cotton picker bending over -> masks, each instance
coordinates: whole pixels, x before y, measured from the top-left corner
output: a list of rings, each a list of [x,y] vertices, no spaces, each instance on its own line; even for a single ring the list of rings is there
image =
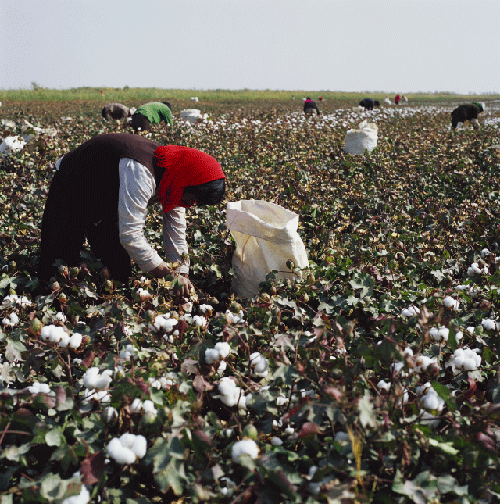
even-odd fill
[[[210,155],[192,148],[173,145],[163,146],[140,135],[117,133],[96,136],[65,155],[56,162],[56,170],[48,194],[42,221],[39,272],[39,280],[44,284],[55,274],[55,259],[62,259],[67,265],[77,265],[85,237],[94,253],[109,270],[111,277],[127,285],[131,272],[131,258],[135,261],[143,272],[148,272],[159,278],[173,274],[177,276],[179,285],[176,294],[187,296],[192,286],[186,276],[189,270],[189,262],[182,262],[183,255],[187,254],[185,209],[193,205],[219,204],[225,194],[225,176],[220,164]],[[163,210],[163,242],[167,261],[181,263],[175,273],[147,241],[143,234],[149,205],[157,201],[161,203]]]
[[[466,121],[470,121],[474,129],[479,129],[479,123],[477,119],[479,113],[484,112],[484,103],[475,102],[471,104],[463,104],[459,106],[451,112],[452,122],[452,129],[456,129],[457,125]]]

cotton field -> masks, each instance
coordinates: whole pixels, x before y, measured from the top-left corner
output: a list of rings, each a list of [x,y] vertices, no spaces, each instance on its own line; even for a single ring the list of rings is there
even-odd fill
[[[3,150],[0,182],[4,217],[0,231],[0,497],[8,502],[332,502],[496,502],[500,493],[498,472],[500,440],[500,296],[500,185],[495,145],[500,144],[500,103],[492,100],[481,115],[479,131],[466,124],[451,132],[451,104],[431,101],[363,110],[354,101],[333,104],[326,98],[319,104],[321,115],[306,119],[297,102],[219,104],[202,97],[177,104],[173,128],[160,127],[147,135],[159,142],[197,147],[219,159],[227,175],[228,189],[223,205],[188,210],[190,277],[197,289],[188,299],[175,298],[170,280],[158,281],[134,268],[129,290],[113,283],[97,257],[84,249],[78,267],[61,264],[48,292],[39,294],[36,274],[40,219],[55,163],[68,150],[96,134],[128,131],[126,124],[103,123],[98,102],[30,104],[33,143]],[[232,293],[234,240],[226,225],[227,203],[253,199],[274,203],[296,213],[309,264],[303,270],[289,260],[285,279],[270,271],[255,297],[241,298]],[[364,122],[376,125],[377,143],[371,151],[353,155],[345,153],[346,133]],[[145,236],[162,253],[161,212],[150,210]],[[0,129],[2,140],[24,134],[20,123]],[[10,121],[23,105],[3,102],[1,116]],[[194,101],[200,107],[194,122],[180,116]]]

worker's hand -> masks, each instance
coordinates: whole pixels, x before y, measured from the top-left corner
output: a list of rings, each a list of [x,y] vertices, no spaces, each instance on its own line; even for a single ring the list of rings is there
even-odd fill
[[[174,277],[173,286],[173,292],[175,296],[185,297],[189,297],[192,287],[193,287],[189,279],[182,275],[178,275]]]
[[[173,292],[175,296],[189,297],[192,287],[193,287],[187,276],[181,275],[176,273],[171,269],[168,266],[166,262],[163,262],[154,269],[149,272],[157,278],[163,278],[170,275],[174,276],[173,287]]]

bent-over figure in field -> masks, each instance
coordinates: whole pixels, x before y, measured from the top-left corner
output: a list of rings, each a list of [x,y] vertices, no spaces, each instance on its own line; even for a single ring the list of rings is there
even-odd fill
[[[376,100],[370,99],[372,98],[364,98],[363,100],[359,102],[359,106],[363,107],[367,110],[373,110],[374,106],[378,107],[379,105],[380,107],[380,102]]]
[[[479,113],[484,112],[484,103],[475,102],[471,104],[463,104],[454,109],[451,114],[452,120],[452,129],[456,129],[457,125],[466,121],[470,121],[474,129],[479,129],[479,123],[477,119]]]
[[[315,101],[314,101],[309,97],[308,96],[304,102],[304,114],[307,116],[313,115],[315,110],[318,117],[320,114],[320,112],[317,106]]]
[[[131,272],[131,258],[141,270],[159,278],[172,274],[178,275],[180,295],[189,295],[191,285],[188,279],[189,263],[186,229],[185,209],[195,205],[210,205],[219,203],[225,194],[225,175],[220,164],[210,155],[192,148],[174,145],[165,146],[139,135],[115,133],[96,136],[66,154],[55,163],[56,170],[49,189],[41,225],[41,238],[38,277],[43,287],[56,272],[55,260],[60,258],[68,265],[78,265],[85,237],[94,253],[108,269],[112,278],[127,285]],[[148,242],[144,234],[149,205],[156,201],[161,204],[163,217],[163,239],[166,262]],[[169,262],[181,264],[175,272],[170,269]]]
[[[117,120],[125,120],[132,115],[130,109],[124,105],[119,103],[109,103],[103,107],[102,111],[102,115],[103,119],[108,120],[112,119]]]

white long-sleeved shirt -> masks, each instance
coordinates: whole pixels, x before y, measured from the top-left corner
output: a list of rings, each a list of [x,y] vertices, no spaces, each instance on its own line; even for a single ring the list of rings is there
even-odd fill
[[[160,265],[163,260],[147,241],[144,235],[144,229],[149,204],[157,200],[157,189],[154,177],[148,169],[138,162],[128,158],[122,158],[119,164],[119,176],[120,180],[118,210],[118,216],[120,241],[131,257],[145,273]],[[163,241],[167,262],[177,262],[181,265],[177,268],[180,273],[188,273],[189,267],[188,249],[186,238],[186,229],[185,208],[177,207],[163,215]],[[187,259],[182,261],[184,253]]]

